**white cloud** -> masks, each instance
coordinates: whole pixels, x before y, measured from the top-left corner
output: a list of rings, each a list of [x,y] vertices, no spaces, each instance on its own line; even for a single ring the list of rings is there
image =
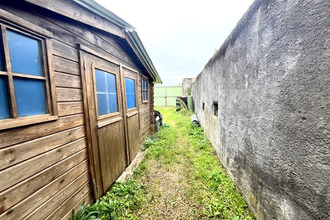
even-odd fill
[[[195,77],[201,71],[203,67],[213,54],[215,49],[218,49],[234,27],[238,21],[252,4],[253,0],[205,0],[201,1],[187,0],[169,0],[165,1],[147,0],[96,0],[102,5],[119,16],[132,25],[137,28],[137,31],[164,83],[168,85],[177,85],[182,82],[182,79],[188,77]]]

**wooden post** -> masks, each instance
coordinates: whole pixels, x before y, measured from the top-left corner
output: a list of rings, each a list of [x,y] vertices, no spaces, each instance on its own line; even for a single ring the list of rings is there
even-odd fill
[[[169,106],[168,105],[167,100],[167,87],[165,87],[165,107]]]

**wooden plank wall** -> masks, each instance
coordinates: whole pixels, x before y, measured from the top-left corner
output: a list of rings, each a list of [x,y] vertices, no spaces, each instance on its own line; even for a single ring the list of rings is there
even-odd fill
[[[154,121],[153,117],[154,105],[154,85],[153,83],[149,83],[149,89],[150,87],[149,92],[150,96],[148,97],[150,97],[149,102],[150,100],[150,107],[149,105],[150,111],[149,115],[150,117],[150,135],[154,134]]]
[[[78,65],[78,56],[67,58],[67,51],[76,52],[74,48],[66,46],[64,51],[57,48],[64,48],[59,41],[53,40],[53,46],[54,47],[53,54],[54,73],[59,113],[59,119],[53,122],[44,123],[20,128],[7,130],[0,132],[0,148],[1,165],[0,178],[1,182],[0,189],[0,205],[2,212],[0,219],[38,219],[49,218],[54,219],[52,216],[59,213],[63,213],[62,217],[76,205],[77,201],[83,198],[90,198],[91,191],[87,157],[87,151],[83,115],[80,76]]]
[[[17,4],[6,2],[1,2],[0,7],[5,10],[52,32],[54,36],[52,40],[52,57],[59,115],[59,120],[18,128],[0,131],[0,220],[5,219],[58,219],[70,217],[72,208],[77,208],[85,201],[89,202],[93,200],[90,172],[88,163],[82,99],[81,83],[77,43],[88,46],[96,51],[108,54],[112,58],[132,68],[137,69],[135,63],[112,37],[103,33],[99,33],[91,28],[68,19],[36,8],[25,3]],[[150,101],[146,104],[142,104],[141,95],[141,80],[139,80],[140,120],[140,144],[151,133],[151,112]]]
[[[148,83],[148,102],[142,102],[142,89],[141,78],[143,77],[139,77],[138,90],[139,99],[140,107],[140,134],[140,144],[141,146],[144,142],[147,136],[153,134],[153,88],[153,84],[149,82]]]

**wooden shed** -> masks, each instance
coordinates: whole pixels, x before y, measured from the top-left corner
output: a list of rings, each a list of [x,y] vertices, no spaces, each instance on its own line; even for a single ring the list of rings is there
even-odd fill
[[[1,29],[0,40],[0,219],[68,219],[72,209],[80,206],[83,201],[89,202],[101,196],[133,160],[147,136],[153,133],[153,84],[162,82],[140,39],[132,26],[92,0],[36,0],[14,1],[5,0],[0,2],[0,25]]]

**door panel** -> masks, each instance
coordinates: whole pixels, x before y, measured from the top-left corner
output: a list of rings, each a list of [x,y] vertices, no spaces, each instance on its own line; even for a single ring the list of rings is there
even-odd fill
[[[125,131],[125,125],[123,117],[123,111],[121,91],[121,84],[120,69],[119,65],[114,64],[110,62],[87,53],[82,53],[85,70],[86,93],[88,105],[88,110],[91,141],[95,170],[97,189],[96,196],[98,197],[107,190],[119,175],[123,172],[127,165],[127,159]]]
[[[92,166],[91,170],[93,181],[94,194],[96,198],[100,197],[112,184],[134,158],[139,150],[139,107],[138,103],[139,97],[137,90],[138,72],[107,60],[92,54],[91,51],[86,51],[80,50],[80,57],[82,64],[83,92],[86,114],[86,130],[89,147],[89,158]]]
[[[122,120],[120,120],[108,125],[98,129],[98,137],[101,159],[102,175],[103,181],[105,185],[105,191],[109,187],[122,172],[126,166],[126,154],[124,146],[125,146],[124,141],[125,140],[124,131]]]
[[[125,68],[121,68],[123,81],[124,101],[124,107],[126,110],[126,126],[128,142],[129,160],[131,162],[139,151],[139,107],[138,103],[139,98],[137,90],[138,73],[132,70]]]
[[[135,111],[127,115],[128,134],[129,148],[129,155],[131,162],[139,151],[139,131],[138,127],[139,121],[138,113],[139,112]]]

